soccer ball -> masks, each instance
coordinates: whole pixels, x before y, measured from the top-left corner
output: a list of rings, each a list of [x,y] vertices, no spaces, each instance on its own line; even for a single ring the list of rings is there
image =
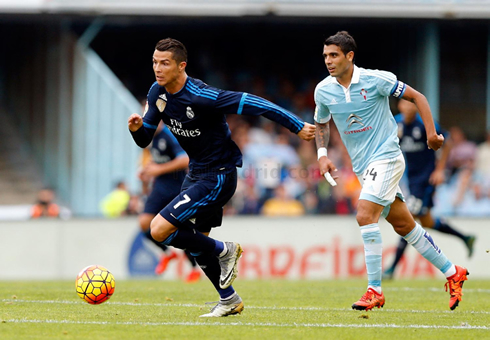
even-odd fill
[[[76,279],[76,291],[79,297],[90,304],[100,304],[108,300],[114,292],[115,288],[115,280],[113,275],[105,267],[98,265],[91,265],[81,270]]]

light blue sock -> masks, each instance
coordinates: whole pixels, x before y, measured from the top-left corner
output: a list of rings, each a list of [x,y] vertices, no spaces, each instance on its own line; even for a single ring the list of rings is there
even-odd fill
[[[372,288],[381,294],[382,265],[382,239],[378,223],[371,224],[360,227],[361,233],[363,238],[365,255],[365,260],[368,278],[368,288]]]
[[[410,244],[426,259],[430,262],[437,268],[447,277],[453,272],[454,266],[447,258],[444,254],[437,246],[427,231],[423,229],[419,223],[417,223],[414,229],[403,238]]]

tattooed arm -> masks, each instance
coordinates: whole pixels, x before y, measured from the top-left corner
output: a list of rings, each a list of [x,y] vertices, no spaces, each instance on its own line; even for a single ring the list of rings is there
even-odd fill
[[[317,149],[323,148],[327,148],[329,140],[330,136],[330,132],[329,123],[321,124],[317,122],[315,122],[316,128],[315,135],[315,139],[317,147]]]
[[[320,169],[322,177],[326,172],[330,173],[337,170],[336,166],[332,163],[330,159],[328,158],[326,148],[329,142],[330,134],[329,122],[323,124],[315,122],[316,127],[315,136],[316,143],[318,150],[318,158]],[[339,176],[333,176],[334,180]]]

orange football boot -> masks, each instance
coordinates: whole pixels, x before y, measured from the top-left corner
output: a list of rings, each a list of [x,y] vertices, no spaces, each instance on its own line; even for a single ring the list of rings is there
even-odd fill
[[[162,256],[160,261],[156,267],[155,268],[155,274],[160,275],[165,271],[167,267],[169,262],[174,259],[177,258],[177,254],[175,252],[171,252],[170,255],[165,254],[163,255]]]
[[[385,302],[385,298],[383,292],[379,294],[374,290],[370,287],[365,294],[361,297],[362,298],[352,305],[352,308],[358,310],[363,310],[367,311],[373,309],[371,308],[377,307],[379,308],[384,306]]]
[[[200,269],[196,268],[194,268],[188,275],[186,279],[186,283],[193,283],[199,281],[200,279],[201,274]]]
[[[467,279],[467,275],[470,275],[467,269],[463,267],[455,265],[456,273],[446,279],[448,280],[445,285],[445,290],[450,293],[450,297],[449,306],[451,310],[454,310],[462,299],[462,288],[464,283]]]

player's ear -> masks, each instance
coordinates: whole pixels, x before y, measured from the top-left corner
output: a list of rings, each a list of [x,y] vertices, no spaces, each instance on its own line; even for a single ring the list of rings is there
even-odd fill
[[[354,57],[354,53],[355,52],[351,51],[346,54],[346,58],[351,62],[353,61]]]
[[[184,62],[180,62],[178,68],[179,66],[179,70],[180,72],[184,71],[187,64],[185,61]]]

